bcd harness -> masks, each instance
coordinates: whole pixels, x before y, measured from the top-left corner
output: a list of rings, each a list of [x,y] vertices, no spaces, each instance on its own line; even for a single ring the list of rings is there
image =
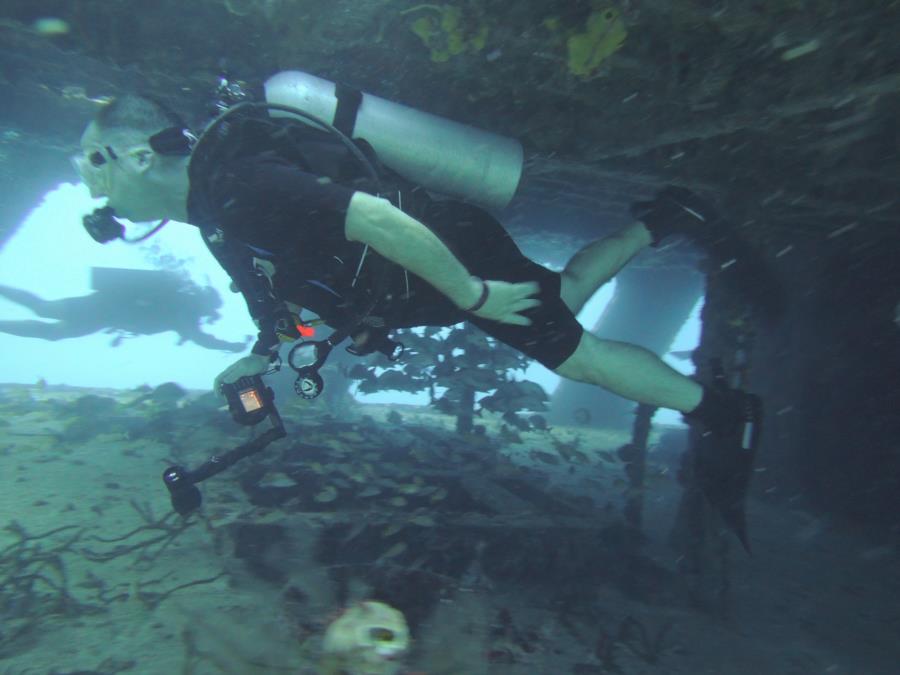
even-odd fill
[[[277,343],[295,342],[287,361],[298,375],[294,390],[303,398],[315,398],[325,385],[319,373],[333,347],[352,336],[354,343],[346,351],[359,356],[379,351],[394,362],[402,355],[403,345],[388,338],[389,328],[384,319],[373,313],[378,303],[387,296],[389,263],[366,245],[357,262],[334,257],[340,265],[355,265],[349,293],[339,294],[320,279],[306,279],[306,288],[314,288],[321,299],[340,307],[341,322],[327,321],[334,330],[326,340],[317,341],[305,340],[323,320],[304,322],[276,293],[273,279],[276,272],[273,253],[250,245],[223,232],[211,223],[198,223],[208,248],[231,275],[250,305],[252,315],[277,337],[278,342],[270,347],[270,360],[277,361]],[[342,88],[338,92],[338,106],[333,127],[316,118],[311,118],[324,132],[291,118],[270,118],[269,109],[286,110],[304,117],[313,117],[291,107],[242,100],[229,105],[217,104],[222,113],[208,125],[192,150],[191,173],[211,173],[236,158],[271,152],[295,165],[301,170],[390,200],[392,205],[419,219],[431,200],[425,190],[384,169],[371,147],[364,140],[352,141],[347,133],[353,126],[362,94],[356,90]],[[369,270],[366,289],[357,284],[365,265]],[[409,296],[408,272],[404,269],[405,297]],[[234,89],[226,92],[233,99]]]

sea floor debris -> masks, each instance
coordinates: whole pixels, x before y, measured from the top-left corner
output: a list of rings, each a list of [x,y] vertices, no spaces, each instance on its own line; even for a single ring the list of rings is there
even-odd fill
[[[12,672],[317,673],[324,630],[340,610],[363,600],[379,600],[404,611],[413,637],[406,666],[435,675],[494,673],[689,673],[712,668],[735,673],[763,672],[777,667],[799,644],[811,673],[841,663],[866,673],[891,653],[890,609],[876,600],[900,589],[892,556],[863,561],[847,558],[847,540],[838,540],[816,552],[817,567],[849,569],[877,566],[892,588],[860,576],[851,593],[834,593],[825,599],[829,610],[848,619],[841,633],[868,634],[866,651],[852,649],[820,623],[811,629],[808,618],[821,600],[811,571],[783,540],[793,515],[754,505],[766,563],[736,562],[733,606],[744,628],[737,633],[721,618],[693,610],[675,557],[665,544],[678,489],[674,479],[648,486],[645,541],[637,559],[628,542],[621,514],[625,499],[621,436],[562,428],[521,431],[519,442],[500,442],[501,419],[487,419],[485,434],[457,435],[452,419],[423,410],[387,408],[362,405],[337,419],[321,408],[284,406],[290,437],[204,485],[205,508],[186,519],[172,514],[159,474],[173,460],[191,464],[246,438],[212,399],[196,392],[126,392],[7,385],[0,388],[0,470],[7,479],[0,503],[7,520],[0,532],[0,657]]]

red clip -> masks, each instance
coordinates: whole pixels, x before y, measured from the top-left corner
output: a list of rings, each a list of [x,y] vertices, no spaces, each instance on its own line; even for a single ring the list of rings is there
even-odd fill
[[[297,329],[301,337],[307,338],[315,336],[315,327],[309,326],[302,324],[297,324]]]

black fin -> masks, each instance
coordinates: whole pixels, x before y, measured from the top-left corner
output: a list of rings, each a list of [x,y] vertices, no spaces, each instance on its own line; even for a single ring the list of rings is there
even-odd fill
[[[759,397],[744,393],[744,418],[742,423],[727,432],[705,432],[699,439],[695,448],[695,473],[698,484],[712,506],[721,516],[725,524],[739,539],[747,552],[751,553],[747,531],[746,510],[746,498],[753,472],[753,467],[761,430],[762,406]]]

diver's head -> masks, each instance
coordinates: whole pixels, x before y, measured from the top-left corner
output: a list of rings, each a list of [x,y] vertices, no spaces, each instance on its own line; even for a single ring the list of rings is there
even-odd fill
[[[189,151],[186,141],[183,148],[171,147],[171,131],[184,128],[177,116],[160,103],[141,96],[128,95],[114,99],[103,107],[85,130],[81,138],[82,154],[73,158],[73,162],[94,198],[106,197],[117,215],[138,222],[171,218],[184,220],[188,185],[186,172]]]

